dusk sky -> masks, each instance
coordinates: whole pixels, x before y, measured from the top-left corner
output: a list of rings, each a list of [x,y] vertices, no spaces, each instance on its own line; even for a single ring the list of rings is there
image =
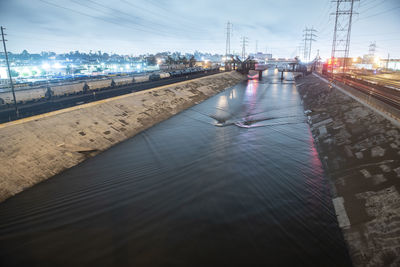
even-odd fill
[[[335,4],[328,0],[281,0],[277,1],[267,0],[240,1],[232,0],[196,0],[192,1],[174,0],[117,0],[113,1],[99,0],[0,0],[0,24],[7,28],[8,49],[12,52],[20,52],[26,48],[29,52],[52,51],[59,53],[77,50],[89,52],[90,50],[134,55],[167,51],[193,52],[197,51],[225,54],[225,31],[227,20],[233,23],[232,51],[240,52],[240,36],[247,36],[249,40],[248,51],[255,52],[257,39],[259,51],[272,53],[274,57],[292,57],[299,54],[296,50],[301,42],[303,28],[313,26],[317,31],[318,39],[313,45],[313,56],[319,48],[322,58],[330,57],[334,24],[334,16],[328,15],[335,10]],[[360,13],[354,16],[350,52],[351,57],[367,54],[370,42],[376,41],[378,55],[385,58],[389,52],[392,58],[400,58],[400,0],[362,0],[355,5],[355,11]]]

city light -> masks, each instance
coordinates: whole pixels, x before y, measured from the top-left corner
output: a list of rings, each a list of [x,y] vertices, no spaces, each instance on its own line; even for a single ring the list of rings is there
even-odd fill
[[[61,64],[57,62],[57,64],[56,62],[53,66],[53,68],[57,69],[61,69],[62,67],[62,65]]]
[[[46,63],[43,63],[42,66],[43,69],[47,71],[48,70],[50,69],[50,64]]]
[[[23,76],[30,76],[31,74],[31,72],[29,68],[25,67],[24,67],[22,71],[23,72]]]

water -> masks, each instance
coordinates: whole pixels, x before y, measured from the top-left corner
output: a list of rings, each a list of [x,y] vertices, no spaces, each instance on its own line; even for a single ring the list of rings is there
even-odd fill
[[[312,138],[304,117],[302,105],[293,81],[280,82],[277,71],[270,70],[262,82],[254,81],[244,82],[158,125],[90,160],[22,193],[0,205],[0,266],[43,266],[230,266],[235,265],[292,266],[350,266],[350,261],[334,213],[329,192]]]

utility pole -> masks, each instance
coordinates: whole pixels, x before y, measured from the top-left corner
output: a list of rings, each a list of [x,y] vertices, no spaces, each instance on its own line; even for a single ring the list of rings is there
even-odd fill
[[[259,53],[258,52],[258,40],[256,40],[255,54]]]
[[[354,2],[357,2],[361,0],[333,0],[333,2],[336,2],[336,12],[330,15],[335,15],[335,22],[333,38],[331,58],[332,62],[332,76],[333,73],[335,58],[342,58],[342,69],[343,73],[347,70],[347,60],[349,56],[350,41],[352,21],[352,17],[355,12],[353,12],[354,8]]]
[[[4,32],[5,28],[1,26],[1,31],[2,39],[4,50],[6,62],[8,70],[8,74],[11,88],[12,92],[15,109],[17,119],[19,117],[19,113],[15,94],[14,87],[11,74],[10,66],[8,58],[8,54],[5,42],[8,40],[5,40],[4,36],[5,36]]]
[[[307,55],[308,54],[307,51],[307,47],[308,35],[308,31],[307,31],[303,30],[303,32],[305,31],[305,34],[303,34],[304,47],[303,48],[303,60],[306,61]]]
[[[231,33],[232,25],[228,20],[226,31],[227,29],[226,38],[226,55],[225,53],[226,59],[230,54],[230,47]]]
[[[389,64],[390,58],[390,54],[388,53],[387,63],[386,66],[386,70],[389,70]]]
[[[240,38],[242,39],[241,44],[242,42],[242,60],[244,61],[246,58],[246,47],[248,43],[248,39],[249,38],[245,37]]]
[[[306,28],[302,31],[306,33],[303,34],[304,40],[303,38],[304,44],[304,56],[303,54],[304,60],[310,61],[311,58],[312,42],[316,41],[314,38],[318,36],[313,33],[318,32],[313,27],[310,29],[306,27]]]

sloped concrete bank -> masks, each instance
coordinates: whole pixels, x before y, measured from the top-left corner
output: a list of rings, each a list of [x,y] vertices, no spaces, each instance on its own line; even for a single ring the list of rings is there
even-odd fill
[[[0,202],[34,185],[78,164],[88,158],[94,156],[116,144],[125,140],[181,111],[190,107],[242,81],[245,77],[235,72],[219,74],[122,96],[70,108],[0,125]]]
[[[339,224],[342,229],[354,266],[400,266],[400,130],[396,124],[386,119],[381,115],[321,80],[315,76],[311,75],[297,80],[299,93],[302,97],[310,126],[319,154],[331,183],[334,197],[333,201],[338,219]]]

